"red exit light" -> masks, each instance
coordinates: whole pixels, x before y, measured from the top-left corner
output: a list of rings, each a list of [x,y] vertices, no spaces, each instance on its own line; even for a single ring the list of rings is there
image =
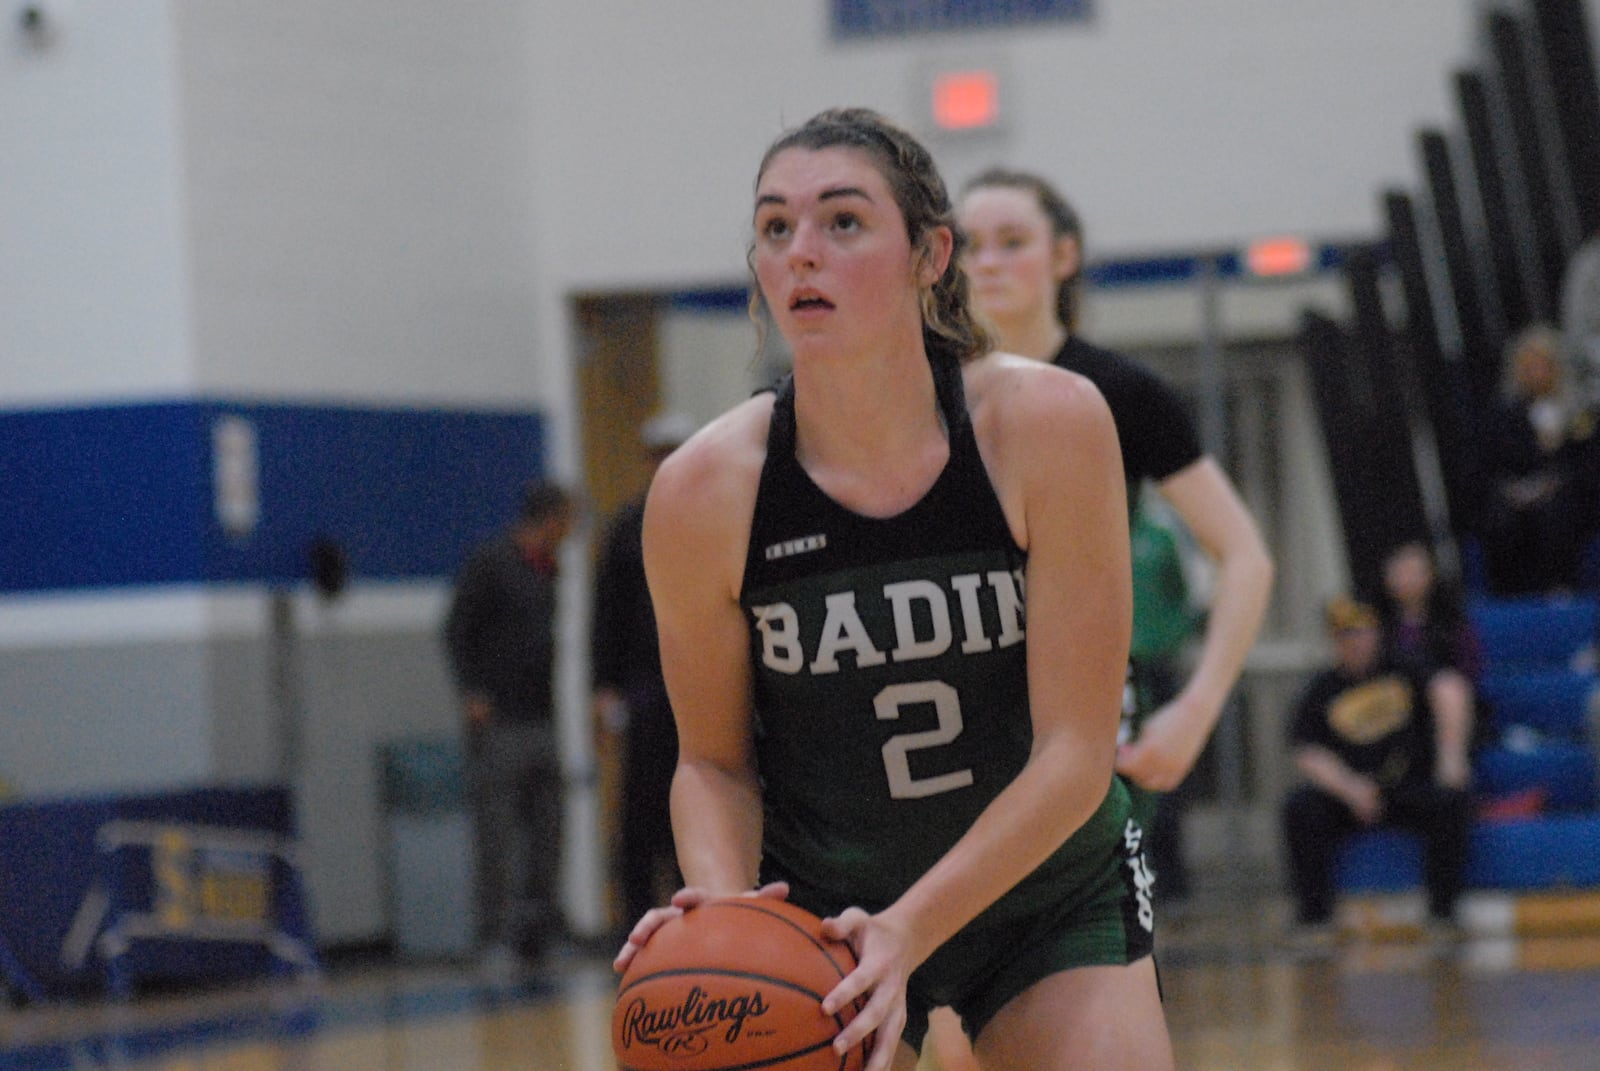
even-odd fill
[[[1246,251],[1246,262],[1251,273],[1258,276],[1278,276],[1300,274],[1311,268],[1312,252],[1307,242],[1297,238],[1281,237],[1258,241],[1251,244]]]
[[[934,79],[932,90],[933,118],[940,128],[952,131],[970,130],[991,126],[998,120],[1000,112],[999,81],[994,72],[985,70],[968,70],[941,74]]]

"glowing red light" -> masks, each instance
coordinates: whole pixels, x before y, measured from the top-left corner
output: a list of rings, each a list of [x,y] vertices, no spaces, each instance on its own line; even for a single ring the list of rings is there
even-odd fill
[[[990,126],[998,120],[1000,108],[998,78],[993,72],[984,70],[969,70],[938,75],[934,80],[932,94],[934,121],[944,130],[968,130]]]
[[[1312,261],[1312,251],[1306,242],[1298,238],[1282,237],[1259,241],[1251,244],[1246,251],[1246,262],[1251,273],[1258,276],[1275,276],[1299,274],[1308,270]]]

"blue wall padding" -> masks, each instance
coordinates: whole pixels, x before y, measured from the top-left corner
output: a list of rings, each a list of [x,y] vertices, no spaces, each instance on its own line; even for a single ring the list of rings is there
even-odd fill
[[[204,572],[203,534],[209,515],[208,455],[200,433],[202,418],[194,404],[173,403],[101,408],[2,413],[0,421],[0,590],[23,591],[144,583],[157,584],[201,579]]]
[[[240,582],[293,583],[309,576],[308,549],[313,538],[326,536],[343,545],[354,578],[424,578],[453,574],[470,545],[514,517],[523,485],[544,471],[544,423],[536,412],[365,407],[188,401],[0,413],[0,591],[44,591],[175,583]],[[225,415],[240,416],[254,426],[259,466],[260,521],[253,531],[237,538],[224,531],[212,508],[212,425]]]

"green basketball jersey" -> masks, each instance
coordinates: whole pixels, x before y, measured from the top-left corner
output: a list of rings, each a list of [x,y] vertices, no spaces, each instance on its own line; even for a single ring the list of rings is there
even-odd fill
[[[747,612],[757,717],[757,753],[764,800],[763,877],[791,880],[796,899],[826,914],[853,903],[875,912],[894,900],[954,844],[1027,762],[1032,738],[1027,689],[1024,554],[1014,542],[978,451],[962,394],[959,368],[935,368],[951,446],[946,468],[922,500],[895,518],[867,518],[841,507],[815,486],[794,457],[794,395],[791,381],[779,389],[754,518],[741,600]],[[1127,797],[1116,780],[1096,815],[984,917],[992,922],[1070,898],[1078,881],[1099,880],[1122,838],[1127,815]]]

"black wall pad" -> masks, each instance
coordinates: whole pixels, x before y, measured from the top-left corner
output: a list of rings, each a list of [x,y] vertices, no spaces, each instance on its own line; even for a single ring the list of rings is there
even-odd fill
[[[1399,522],[1408,513],[1392,497],[1392,475],[1380,468],[1375,454],[1370,449],[1370,407],[1363,376],[1354,373],[1350,339],[1337,323],[1316,311],[1303,312],[1298,344],[1306,362],[1327,453],[1353,586],[1357,592],[1371,598],[1381,583],[1381,558],[1398,539],[1416,536],[1420,530],[1403,532]],[[1422,515],[1419,503],[1412,517]]]
[[[1511,212],[1490,112],[1488,92],[1483,76],[1475,71],[1459,71],[1454,77],[1456,96],[1472,164],[1477,199],[1481,208],[1484,233],[1481,237],[1496,299],[1495,308],[1486,311],[1488,334],[1498,342],[1531,323],[1532,287],[1529,276],[1537,260],[1532,237],[1519,216]]]
[[[1457,361],[1447,361],[1434,314],[1424,260],[1425,255],[1413,198],[1405,191],[1393,190],[1384,193],[1383,205],[1388,228],[1390,249],[1405,306],[1405,322],[1396,340],[1397,359],[1409,366],[1422,398],[1434,436],[1450,517],[1450,526],[1457,534],[1464,530],[1474,512],[1475,462],[1463,422],[1465,411]]]
[[[1531,8],[1536,41],[1542,54],[1560,135],[1564,180],[1571,193],[1577,216],[1577,239],[1600,231],[1600,81],[1583,0],[1533,0]]]
[[[1445,134],[1435,130],[1423,130],[1417,135],[1448,280],[1448,293],[1459,331],[1461,362],[1473,413],[1485,413],[1493,403],[1498,379],[1499,354],[1484,322],[1477,273],[1462,212],[1453,163]]]
[[[1519,189],[1513,202],[1526,216],[1533,236],[1536,255],[1538,288],[1531,311],[1535,320],[1554,321],[1566,254],[1557,219],[1555,197],[1536,110],[1533,76],[1524,32],[1518,20],[1503,11],[1491,11],[1487,17],[1490,45],[1498,76],[1497,85],[1512,149]]]
[[[1367,426],[1366,444],[1373,468],[1385,474],[1383,496],[1392,514],[1384,528],[1392,544],[1402,532],[1417,534],[1427,532],[1412,437],[1410,408],[1419,401],[1419,389],[1409,369],[1397,361],[1397,349],[1381,295],[1379,260],[1371,249],[1357,246],[1349,251],[1343,268],[1355,318],[1349,336],[1349,373],[1364,377],[1371,407],[1364,415]]]

